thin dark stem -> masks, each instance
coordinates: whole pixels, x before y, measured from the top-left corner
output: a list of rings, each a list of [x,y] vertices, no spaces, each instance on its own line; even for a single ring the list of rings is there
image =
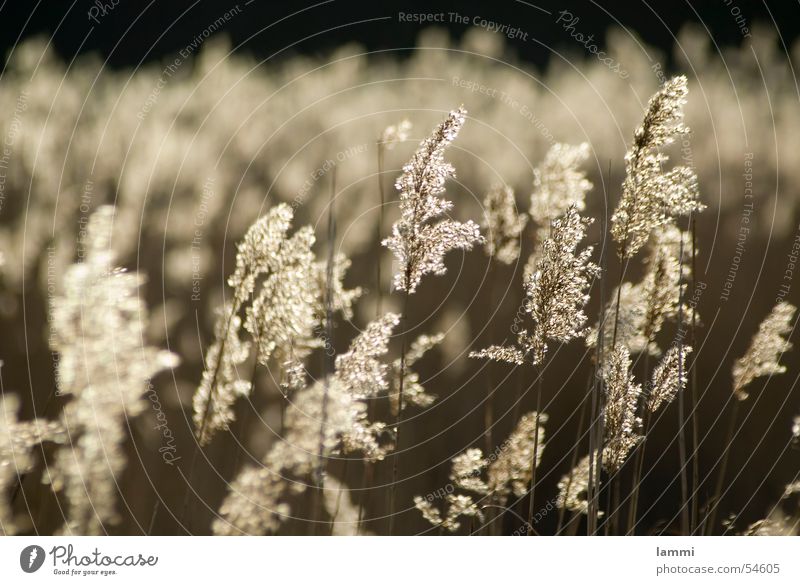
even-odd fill
[[[339,512],[342,498],[343,497],[344,489],[340,489],[337,497],[335,509],[330,519],[330,530],[329,535],[333,536],[335,528],[335,522]],[[347,477],[347,472],[349,459],[345,459],[343,464],[342,475],[343,479]]]
[[[404,384],[405,372],[407,325],[407,315],[410,296],[406,287],[404,294],[403,309],[401,319],[401,326],[400,330],[401,342],[400,370],[399,375],[398,404],[395,419],[394,431],[395,435],[395,451],[393,459],[392,480],[390,487],[389,534],[394,536],[394,531],[396,507],[396,495],[399,472],[399,460],[401,448],[401,442],[400,425],[401,427],[404,408]]]
[[[688,491],[686,435],[684,422],[685,412],[685,400],[680,381],[683,377],[683,337],[682,333],[683,321],[683,315],[684,291],[682,275],[683,271],[683,238],[681,234],[679,252],[679,272],[680,276],[679,281],[678,329],[679,333],[678,346],[679,351],[677,392],[678,396],[678,414],[679,432],[678,436],[681,490],[682,497],[681,504],[681,531],[683,535],[690,535],[689,498]]]
[[[692,451],[691,455],[692,467],[692,484],[690,514],[690,533],[693,534],[698,522],[698,480],[699,476],[698,439],[699,433],[697,411],[697,379],[696,368],[692,356],[690,390],[691,409],[690,416],[692,425]],[[690,220],[691,226],[692,249],[691,253],[692,295],[696,289],[696,220],[693,215]],[[696,339],[696,306],[692,306],[691,316],[690,343],[693,348],[697,348]]]
[[[724,450],[714,492],[710,501],[710,509],[706,516],[706,529],[708,534],[712,534],[714,530],[719,502],[724,484],[730,452],[731,444],[736,427],[740,400],[734,398],[734,402],[730,416],[729,423],[724,442]]]
[[[328,214],[328,255],[326,269],[325,311],[326,346],[323,359],[324,371],[323,393],[321,409],[321,417],[317,457],[317,466],[315,476],[316,489],[314,493],[314,512],[315,520],[313,528],[314,533],[317,528],[322,506],[322,494],[325,470],[325,428],[327,424],[329,400],[329,386],[328,377],[333,373],[334,365],[334,358],[333,351],[326,350],[333,345],[333,288],[332,284],[333,278],[334,257],[336,232],[335,213],[336,181],[336,167],[332,169],[330,198]]]
[[[577,463],[578,451],[587,409],[587,395],[581,400],[581,407],[575,442],[574,443],[572,449],[569,475],[567,484],[566,493],[570,491],[573,479],[573,473]],[[561,533],[566,508],[562,505],[559,509],[556,533],[557,535]],[[591,383],[591,377],[587,385]]]
[[[649,409],[645,408],[643,420],[643,439],[637,447],[634,462],[634,474],[632,486],[631,505],[630,503],[627,531],[627,535],[634,535],[637,522],[637,517],[640,487],[644,464],[647,438],[650,429],[651,421],[651,414]]]
[[[385,190],[383,180],[385,145],[380,139],[377,143],[378,186],[380,200],[379,211],[379,217],[377,222],[375,235],[377,250],[381,251],[381,244],[383,236],[385,196]],[[379,318],[382,314],[383,293],[382,286],[381,255],[379,251],[376,263],[376,279],[375,283],[376,293],[376,318]]]
[[[484,412],[484,429],[485,451],[487,455],[492,452],[493,444],[492,434],[493,418],[493,406],[494,386],[492,372],[493,374],[493,365],[490,360],[486,366],[487,395]],[[495,278],[496,280],[495,258],[490,259],[489,272],[488,276],[489,280],[490,311],[494,310],[497,304],[496,295]],[[490,344],[494,342],[496,319],[490,319],[489,338]]]
[[[369,495],[367,491],[371,485],[374,474],[374,466],[373,462],[365,460],[363,464],[363,471],[361,493],[359,499],[358,524],[358,535],[362,534],[367,520],[366,515],[366,508],[369,502]]]
[[[608,272],[606,237],[608,232],[608,224],[607,211],[604,211],[602,231],[603,237],[603,253],[601,259],[600,298],[597,336],[596,343],[596,355],[590,414],[589,453],[589,479],[587,489],[588,508],[587,529],[587,535],[593,535],[597,533],[597,520],[599,512],[599,489],[602,470],[602,443],[604,432],[604,410],[602,368],[604,363],[606,290],[605,286],[606,276]],[[609,185],[611,178],[611,162],[609,161],[608,169]]]
[[[540,365],[538,368],[537,377],[536,402],[536,414],[534,432],[534,439],[533,452],[531,460],[531,482],[529,496],[528,525],[528,536],[533,535],[534,498],[538,464],[537,464],[539,440],[539,435],[541,408],[542,381],[544,368]]]
[[[375,249],[379,251],[376,261],[375,287],[376,301],[376,320],[382,316],[383,298],[381,256],[380,252],[382,244],[384,220],[385,190],[383,178],[384,168],[385,144],[380,138],[376,143],[377,151],[377,176],[379,199],[379,206],[375,234]],[[365,460],[362,469],[362,476],[361,489],[359,495],[358,518],[358,526],[357,533],[361,534],[364,527],[364,514],[368,499],[367,491],[370,487],[374,471],[373,463]],[[374,420],[374,402],[370,401],[368,408],[368,420]]]

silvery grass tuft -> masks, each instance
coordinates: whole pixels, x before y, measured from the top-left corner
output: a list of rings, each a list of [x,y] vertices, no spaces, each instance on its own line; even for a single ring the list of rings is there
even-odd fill
[[[666,353],[653,372],[646,402],[646,409],[653,414],[662,405],[671,403],[679,392],[683,391],[688,381],[685,365],[686,358],[693,350],[692,346],[673,346]]]
[[[138,293],[144,277],[113,266],[115,258],[111,246],[114,207],[104,206],[94,212],[88,224],[85,260],[69,267],[64,276],[62,293],[54,299],[52,306],[53,349],[59,353],[57,378],[59,392],[71,399],[62,412],[62,424],[69,434],[70,444],[58,450],[51,479],[54,489],[64,491],[68,503],[67,522],[62,531],[68,534],[103,534],[118,518],[116,507],[119,478],[126,464],[123,448],[130,419],[142,413],[146,407],[145,395],[151,378],[162,370],[175,367],[179,360],[174,354],[143,344],[149,314]]]
[[[779,363],[782,354],[791,349],[792,345],[786,338],[792,330],[796,308],[788,303],[782,302],[775,305],[771,312],[760,325],[758,332],[754,336],[745,355],[737,360],[732,371],[734,396],[741,401],[747,399],[749,395],[745,389],[754,379],[764,376],[770,376],[786,372],[786,367]]]
[[[588,292],[591,278],[599,275],[599,267],[590,260],[593,248],[589,246],[579,252],[577,248],[592,220],[580,216],[575,206],[569,206],[563,217],[553,221],[550,236],[544,241],[535,269],[526,279],[524,286],[526,294],[524,309],[531,318],[531,331],[523,329],[517,333],[517,344],[510,346],[494,346],[469,354],[474,358],[486,358],[520,365],[528,361],[534,364],[541,363],[547,351],[547,341],[552,340],[564,343],[586,334],[585,324],[588,319],[583,310],[589,297]]]
[[[441,344],[445,338],[444,332],[433,335],[422,334],[411,343],[406,354],[404,363],[403,406],[404,410],[412,405],[422,408],[427,408],[435,402],[436,396],[427,392],[420,382],[419,374],[409,369],[430,351]],[[391,373],[392,387],[396,390],[390,393],[391,410],[393,414],[397,414],[399,410],[399,392],[401,372],[401,358],[397,358],[392,364]]]
[[[414,500],[415,506],[430,523],[453,533],[461,527],[460,516],[470,517],[484,522],[484,509],[488,507],[505,507],[511,494],[519,498],[526,494],[532,478],[532,460],[534,456],[534,443],[539,446],[536,452],[536,467],[540,463],[544,447],[545,431],[543,424],[549,419],[545,413],[539,415],[534,411],[522,416],[510,436],[492,452],[485,456],[480,448],[470,448],[452,458],[450,478],[454,488],[466,493],[448,493],[445,497],[446,508],[443,516],[441,510],[432,503],[433,497],[416,496]]]
[[[360,289],[347,290],[341,283],[350,261],[340,254],[334,258],[330,283],[327,282],[325,261],[317,261],[312,249],[315,239],[312,228],[306,225],[289,237],[293,211],[287,204],[279,204],[251,226],[238,246],[235,271],[227,281],[233,292],[231,300],[221,307],[215,327],[215,341],[206,352],[204,373],[193,400],[196,435],[201,446],[208,444],[216,432],[228,429],[234,417],[233,406],[238,397],[249,395],[251,382],[240,377],[239,370],[254,351],[257,362],[266,366],[274,359],[282,373],[282,384],[285,390],[301,388],[305,385],[305,359],[313,349],[324,346],[324,340],[314,332],[325,320],[324,298],[326,286],[331,286],[332,310],[339,311],[348,319],[352,314],[352,304],[361,293]],[[242,340],[242,327],[249,333],[250,341]]]
[[[626,174],[621,197],[611,221],[611,234],[617,245],[618,255],[623,261],[631,257],[644,246],[653,230],[668,222],[671,218],[702,210],[704,206],[698,200],[697,178],[693,169],[687,166],[676,166],[669,170],[662,170],[669,157],[659,150],[674,142],[675,138],[690,132],[683,122],[683,109],[688,91],[686,76],[678,76],[667,81],[650,100],[642,123],[635,131],[633,144],[625,157]]]
[[[637,415],[638,400],[642,390],[641,385],[636,383],[630,371],[631,363],[629,351],[622,345],[616,347],[608,357],[603,369],[604,386],[606,391],[606,399],[604,415],[605,427],[605,445],[603,451],[603,463],[607,471],[612,474],[619,470],[631,449],[641,440],[641,420]]]
[[[16,535],[22,528],[15,517],[12,507],[10,488],[22,481],[22,476],[33,470],[35,465],[34,448],[41,443],[46,441],[64,444],[67,440],[66,430],[60,422],[35,418],[27,421],[18,421],[17,416],[19,409],[19,399],[13,394],[2,394],[0,398],[0,535]]]
[[[304,492],[319,463],[318,451],[323,392],[328,392],[327,411],[322,432],[323,457],[342,453],[361,452],[368,460],[381,460],[392,446],[383,439],[388,430],[384,423],[370,421],[367,416],[367,401],[386,394],[389,386],[389,367],[379,359],[388,352],[388,341],[399,320],[399,315],[388,313],[372,323],[352,342],[348,352],[336,357],[336,370],[328,379],[315,382],[306,389],[295,392],[285,417],[286,434],[267,453],[260,467],[246,467],[230,485],[229,492],[220,508],[220,517],[213,524],[214,534],[262,534],[276,531],[290,512],[288,497]]]
[[[616,329],[616,343],[624,345],[633,353],[646,353],[655,357],[662,353],[655,339],[666,323],[676,321],[682,309],[685,320],[693,309],[684,302],[681,306],[687,280],[691,275],[687,252],[690,235],[679,230],[672,222],[656,228],[650,238],[644,263],[645,271],[640,283],[623,282],[606,305],[605,323],[617,322],[615,328],[604,327],[604,350],[611,351]],[[594,348],[597,340],[598,323],[586,337],[587,345]],[[617,311],[617,297],[619,297],[619,306]]]
[[[482,240],[478,225],[471,220],[464,223],[447,219],[432,221],[451,210],[453,203],[441,197],[447,179],[455,175],[452,165],[444,160],[444,151],[457,136],[464,123],[466,111],[463,107],[450,112],[448,116],[421,145],[404,168],[395,185],[400,194],[400,219],[392,226],[392,235],[382,242],[394,255],[399,264],[394,277],[394,286],[398,290],[413,294],[425,274],[431,273],[439,275],[445,274],[444,257],[447,252],[454,249],[470,249]]]
[[[489,190],[483,200],[484,214],[483,226],[486,240],[484,246],[485,254],[503,264],[511,265],[520,256],[520,240],[528,219],[527,215],[517,210],[513,188],[497,183]]]
[[[556,143],[547,152],[544,159],[534,171],[533,189],[530,198],[529,215],[537,226],[534,237],[534,248],[526,263],[524,273],[526,278],[534,271],[542,243],[548,236],[552,222],[565,214],[571,206],[580,212],[584,211],[586,195],[592,188],[592,183],[587,179],[586,174],[580,167],[587,160],[590,150],[588,144],[572,145]]]
[[[588,493],[589,489],[590,463],[590,455],[585,455],[571,471],[560,479],[557,486],[559,491],[556,500],[556,506],[573,512],[588,515],[589,511]],[[593,454],[591,457],[594,461],[597,457]],[[603,514],[599,510],[598,514]]]

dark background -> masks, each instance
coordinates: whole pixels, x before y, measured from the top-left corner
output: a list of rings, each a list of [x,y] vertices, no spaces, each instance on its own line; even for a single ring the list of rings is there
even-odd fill
[[[722,0],[694,2],[684,0],[604,2],[580,1],[571,2],[506,0],[494,1],[428,1],[392,0],[377,2],[337,0],[323,1],[277,1],[255,0],[247,7],[247,19],[233,19],[225,28],[234,45],[261,58],[279,58],[298,53],[313,54],[322,53],[345,42],[358,42],[373,50],[413,46],[420,28],[416,23],[397,23],[397,12],[440,12],[457,11],[520,27],[534,42],[510,41],[522,58],[540,66],[547,64],[550,48],[575,44],[559,27],[553,26],[552,17],[536,9],[535,5],[555,13],[568,9],[596,31],[604,31],[611,26],[621,26],[636,33],[647,43],[658,47],[670,54],[676,32],[687,22],[702,23],[719,46],[741,44],[742,36],[730,9],[738,7],[749,25],[762,22],[779,31],[785,45],[789,47],[800,32],[796,2],[758,2],[738,0],[729,7]],[[121,0],[100,19],[102,26],[95,26],[86,15],[95,1],[45,1],[7,0],[0,4],[0,36],[3,56],[20,40],[35,35],[44,35],[53,39],[54,48],[67,60],[80,53],[98,52],[112,67],[132,66],[170,56],[182,48],[201,30],[238,3],[232,0]],[[459,38],[469,25],[448,24],[451,34]],[[384,16],[393,17],[382,21],[370,20]],[[596,40],[603,44],[602,32]],[[248,0],[239,0],[242,7]]]

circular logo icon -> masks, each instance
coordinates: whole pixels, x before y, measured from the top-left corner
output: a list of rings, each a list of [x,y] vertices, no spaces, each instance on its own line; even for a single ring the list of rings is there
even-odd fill
[[[22,570],[27,573],[33,573],[40,569],[45,560],[45,552],[43,548],[37,545],[30,545],[23,549],[20,554],[20,565]]]

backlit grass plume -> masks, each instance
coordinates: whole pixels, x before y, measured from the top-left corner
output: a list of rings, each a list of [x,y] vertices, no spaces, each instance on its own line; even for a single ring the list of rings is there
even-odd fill
[[[392,226],[392,235],[382,243],[392,251],[398,262],[398,267],[394,277],[394,286],[399,290],[414,293],[424,274],[441,274],[445,272],[444,257],[447,252],[454,249],[469,249],[482,239],[478,225],[471,221],[463,223],[447,219],[431,222],[452,209],[453,204],[441,197],[447,179],[455,174],[453,167],[444,160],[444,150],[457,136],[465,120],[466,111],[463,107],[450,112],[448,116],[420,146],[412,158],[403,168],[403,172],[395,185],[400,194],[400,219]]]
[[[586,173],[578,168],[587,160],[590,151],[588,142],[575,146],[566,144],[556,143],[548,151],[544,159],[534,171],[533,189],[530,200],[529,214],[542,228],[548,228],[551,222],[566,213],[569,208],[574,206],[578,211],[584,211],[586,194],[592,188],[592,184],[586,177]]]
[[[52,303],[52,349],[59,353],[58,372],[58,389],[71,399],[62,412],[62,423],[69,433],[70,445],[58,450],[54,467],[53,487],[64,491],[68,504],[66,532],[77,534],[101,534],[117,520],[116,505],[119,478],[127,463],[123,448],[130,419],[142,413],[148,404],[144,399],[151,379],[160,371],[177,365],[177,355],[143,344],[149,314],[138,293],[144,277],[114,267],[111,237],[114,209],[105,205],[93,213],[87,229],[85,260],[69,267],[64,276],[63,291]]]
[[[511,494],[521,499],[527,492],[532,478],[532,463],[534,455],[534,444],[538,443],[535,466],[539,466],[544,448],[545,430],[543,424],[549,419],[545,413],[538,415],[535,411],[523,415],[509,437],[492,452],[485,456],[480,448],[470,448],[451,459],[450,481],[456,491],[446,494],[444,514],[433,502],[434,496],[416,496],[414,500],[415,506],[430,523],[452,532],[457,531],[461,525],[459,518],[463,516],[476,518],[483,522],[483,509],[487,506],[505,506]]]
[[[673,346],[666,353],[653,372],[646,403],[646,407],[650,412],[654,412],[663,404],[668,404],[685,388],[687,381],[687,375],[685,365],[686,356],[693,351],[691,346]]]
[[[319,463],[318,448],[322,431],[323,458],[338,453],[362,452],[369,460],[381,460],[392,445],[386,446],[382,438],[386,431],[385,423],[370,421],[367,416],[367,400],[386,394],[388,387],[388,367],[377,359],[388,351],[388,338],[399,322],[399,315],[389,313],[370,324],[353,342],[348,353],[337,356],[335,373],[325,380],[316,382],[306,389],[295,392],[285,415],[285,436],[273,445],[264,458],[262,467],[246,467],[231,484],[229,492],[219,509],[221,517],[213,523],[214,534],[262,534],[276,531],[289,512],[288,496],[304,492]],[[327,393],[326,410],[323,427],[323,393]]]
[[[576,146],[566,144],[556,143],[548,151],[544,159],[534,171],[533,189],[531,193],[529,215],[537,225],[534,237],[534,248],[525,265],[524,272],[525,279],[534,272],[541,249],[541,244],[548,237],[552,222],[566,213],[571,206],[581,213],[585,208],[585,198],[592,185],[580,167],[589,156],[589,146],[586,142]]]
[[[544,360],[549,340],[565,343],[575,338],[585,335],[585,324],[587,320],[584,307],[589,298],[588,293],[591,278],[599,274],[599,267],[591,261],[592,247],[587,247],[578,253],[577,248],[592,220],[580,216],[575,206],[570,206],[564,216],[553,221],[550,235],[543,243],[535,271],[527,277],[524,286],[526,294],[524,309],[531,318],[531,331],[524,329],[517,332],[517,343],[513,346],[493,346],[470,354],[470,357],[521,364],[528,360],[535,365]]]
[[[686,76],[678,76],[667,81],[657,93],[651,97],[642,123],[635,131],[633,144],[625,157],[626,174],[621,197],[611,221],[611,234],[617,244],[618,254],[622,260],[632,257],[647,241],[650,234],[655,228],[668,222],[670,218],[701,210],[703,206],[698,201],[697,176],[689,166],[676,166],[664,172],[663,167],[669,158],[659,150],[672,143],[679,136],[690,132],[683,122],[683,109],[688,91]]]
[[[15,535],[19,529],[13,512],[10,489],[22,481],[22,477],[33,469],[35,464],[34,447],[45,441],[64,443],[67,439],[66,431],[60,422],[40,419],[25,421],[18,421],[19,400],[12,394],[2,394],[0,398],[0,535]]]
[[[745,389],[755,378],[785,373],[786,367],[778,363],[783,353],[791,349],[792,345],[787,338],[791,331],[796,309],[792,304],[782,302],[775,305],[771,312],[760,325],[758,331],[753,338],[747,352],[735,362],[732,372],[733,380],[733,393],[739,401],[747,399],[749,395]]]
[[[487,193],[483,200],[484,214],[483,226],[486,240],[484,248],[487,255],[503,264],[512,264],[520,255],[520,239],[528,219],[527,215],[517,210],[513,189],[505,185],[495,184]]]
[[[629,452],[641,439],[640,433],[641,421],[637,415],[638,400],[642,390],[641,385],[636,383],[631,372],[631,361],[628,349],[619,344],[608,357],[603,370],[604,385],[606,392],[606,400],[604,413],[605,429],[605,444],[603,454],[603,463],[608,473],[615,473],[620,469]]]
[[[582,458],[572,470],[561,478],[557,485],[559,491],[556,500],[556,506],[576,513],[585,514],[589,513],[588,497],[590,466],[590,456],[588,455]]]
[[[685,245],[690,237],[670,222],[654,229],[647,248],[648,252],[644,262],[645,272],[639,283],[623,282],[607,304],[605,316],[606,323],[616,322],[616,343],[624,345],[633,353],[646,352],[653,356],[660,355],[661,351],[656,342],[656,337],[666,322],[675,320],[678,316],[685,283],[691,273]],[[615,331],[615,327],[605,327],[604,332],[605,351],[610,351]],[[597,324],[586,337],[587,345],[594,348],[597,341]],[[684,305],[684,316],[693,309]]]
[[[401,372],[401,365],[403,373],[403,406],[404,410],[411,405],[422,408],[426,408],[434,403],[436,397],[425,390],[420,381],[418,373],[409,369],[429,351],[444,342],[445,336],[442,332],[435,335],[422,334],[410,344],[403,365],[399,357],[392,363],[391,375],[393,390],[390,396],[392,412],[396,414],[399,408],[399,392]]]
[[[317,261],[312,249],[315,239],[312,228],[308,226],[298,229],[292,236],[287,235],[294,213],[286,203],[273,208],[250,227],[237,249],[236,269],[227,281],[233,292],[231,300],[222,307],[215,326],[215,341],[206,351],[204,372],[193,401],[196,435],[201,445],[206,445],[217,431],[227,429],[234,418],[233,405],[237,399],[250,393],[250,381],[240,378],[239,369],[250,356],[254,346],[256,359],[264,366],[273,360],[279,365],[284,386],[289,389],[305,386],[304,360],[313,349],[324,346],[323,337],[313,334],[324,320],[325,263]],[[352,302],[360,295],[360,289],[348,290],[341,284],[349,262],[344,256],[337,256],[332,267],[331,290],[332,308],[350,317]],[[251,340],[242,340],[242,326],[249,333]]]

